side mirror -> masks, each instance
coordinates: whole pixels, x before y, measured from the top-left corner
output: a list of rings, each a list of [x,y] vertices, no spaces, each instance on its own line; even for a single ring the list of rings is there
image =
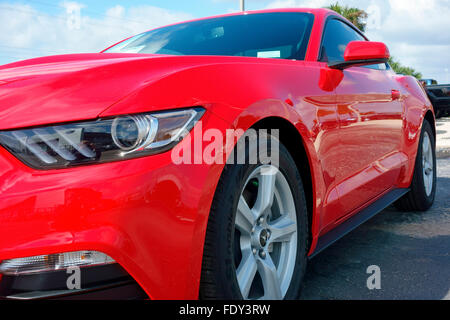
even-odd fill
[[[343,70],[350,67],[356,66],[360,66],[378,64],[387,62],[390,56],[389,50],[385,44],[380,42],[360,41],[351,41],[347,46],[344,55],[344,61],[332,62],[329,63],[328,66],[333,69],[338,69]]]

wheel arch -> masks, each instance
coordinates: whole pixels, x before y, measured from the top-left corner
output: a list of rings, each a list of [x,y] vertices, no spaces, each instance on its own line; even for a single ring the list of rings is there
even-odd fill
[[[314,207],[315,200],[314,197],[313,168],[311,164],[311,160],[306,147],[304,139],[294,125],[286,119],[278,117],[270,117],[259,120],[251,127],[254,129],[278,129],[280,134],[279,138],[281,143],[286,147],[293,158],[299,171],[304,189],[308,213],[308,231],[309,235],[308,250],[312,242],[312,230]]]
[[[428,110],[425,115],[424,119],[428,121],[432,127],[433,133],[436,142],[436,134],[437,136],[436,127],[436,123],[435,118],[432,111],[430,110]]]

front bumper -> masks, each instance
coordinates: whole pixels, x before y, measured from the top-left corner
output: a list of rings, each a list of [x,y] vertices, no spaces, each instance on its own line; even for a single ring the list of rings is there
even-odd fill
[[[0,299],[15,300],[61,299],[74,300],[86,300],[90,299],[113,300],[127,300],[148,299],[148,297],[139,285],[117,264],[111,264],[97,267],[85,267],[80,269],[80,279],[83,283],[79,289],[74,288],[68,289],[67,284],[68,276],[66,270],[55,271],[40,273],[13,276],[11,275],[3,276],[0,286]]]
[[[175,165],[172,161],[170,152],[148,157],[120,162],[74,168],[61,170],[37,171],[26,166],[4,149],[0,147],[0,260],[83,250],[93,250],[102,252],[113,258],[143,289],[151,299],[197,299],[199,287],[204,238],[210,206],[223,165],[195,165],[187,164]],[[225,131],[228,125],[210,113],[203,117],[203,130],[213,127]]]

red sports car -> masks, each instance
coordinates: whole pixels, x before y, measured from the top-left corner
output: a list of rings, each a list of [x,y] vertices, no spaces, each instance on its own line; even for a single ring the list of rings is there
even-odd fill
[[[282,9],[230,14],[162,27],[130,38],[97,54],[82,54],[44,57],[0,66],[0,296],[12,299],[56,298],[245,299],[297,299],[308,260],[393,202],[400,210],[425,211],[433,204],[436,190],[435,119],[430,102],[416,78],[394,74],[387,62],[389,51],[383,43],[369,41],[355,26],[334,12],[324,9]]]

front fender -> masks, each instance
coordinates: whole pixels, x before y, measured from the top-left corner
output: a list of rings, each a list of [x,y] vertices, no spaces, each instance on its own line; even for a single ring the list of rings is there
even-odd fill
[[[322,164],[330,160],[331,149],[337,146],[337,135],[333,131],[334,139],[323,135],[325,129],[332,131],[338,127],[334,90],[322,84],[328,81],[320,65],[306,62],[268,59],[248,59],[244,62],[227,62],[206,64],[184,69],[149,84],[136,91],[104,112],[101,116],[105,116],[181,108],[192,106],[202,106],[229,124],[230,128],[247,130],[263,119],[274,117],[282,118],[292,124],[298,131],[302,138],[303,146],[299,141],[299,148],[305,148],[312,174],[314,196],[312,234],[315,239],[324,223],[321,208],[328,197],[327,192],[334,177],[332,173],[326,172],[327,182],[325,182]]]
[[[409,188],[412,181],[420,136],[424,119],[430,111],[434,119],[434,112],[431,103],[428,98],[425,91],[418,81],[413,76],[402,76],[397,78],[397,80],[400,84],[402,89],[403,117],[403,129],[402,150],[408,157],[408,163],[399,182],[399,188]]]

